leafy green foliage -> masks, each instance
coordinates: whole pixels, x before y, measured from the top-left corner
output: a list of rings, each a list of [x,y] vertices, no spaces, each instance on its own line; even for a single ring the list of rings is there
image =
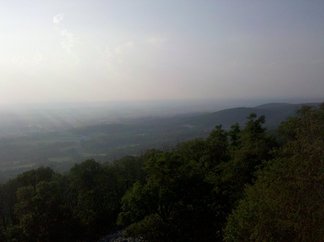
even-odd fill
[[[272,160],[258,175],[258,178],[255,184],[247,188],[245,197],[239,204],[237,208],[229,218],[227,226],[225,230],[225,237],[226,241],[321,241],[324,237],[323,224],[324,226],[324,169],[324,108],[323,105],[320,109],[304,108],[299,111],[299,115],[282,124],[280,129],[287,143],[279,149],[276,159]]]
[[[144,184],[135,183],[131,190],[123,197],[123,211],[120,215],[120,221],[127,221],[132,223],[128,230],[129,235],[135,236],[139,233],[150,241],[188,241],[197,240],[199,236],[198,231],[205,231],[210,233],[214,233],[212,226],[208,228],[204,226],[208,219],[212,219],[213,215],[210,212],[207,205],[210,200],[209,194],[212,192],[213,185],[204,180],[204,176],[199,168],[198,164],[193,161],[189,162],[182,160],[180,156],[174,152],[165,152],[154,155],[146,164],[146,169],[149,174],[147,180]],[[151,229],[147,230],[146,228],[152,226],[157,228],[160,233],[152,233]],[[194,231],[191,227],[195,227]]]
[[[253,113],[249,118],[246,126],[242,131],[238,125],[234,125],[230,131],[223,130],[221,126],[217,126],[205,140],[200,139],[187,142],[177,146],[174,150],[167,152],[155,152],[145,163],[145,170],[148,176],[144,182],[134,184],[133,188],[126,193],[122,201],[123,206],[119,218],[120,224],[129,225],[127,231],[128,235],[143,238],[148,241],[221,241],[223,228],[228,214],[237,200],[241,197],[245,184],[252,181],[255,171],[261,163],[271,158],[270,152],[274,144],[273,139],[268,135],[263,127],[264,116],[258,118]],[[152,233],[152,228],[155,228],[156,233]]]
[[[127,235],[145,241],[155,242],[168,241],[236,241],[319,241],[323,238],[324,204],[323,198],[324,136],[324,105],[317,109],[306,107],[300,110],[297,116],[286,121],[279,129],[280,137],[275,139],[264,127],[266,117],[250,114],[244,127],[235,124],[227,130],[217,125],[205,139],[197,139],[178,144],[175,148],[166,151],[150,150],[137,157],[129,156],[107,164],[98,163],[94,160],[87,160],[72,167],[68,173],[61,175],[48,168],[41,168],[26,172],[0,186],[0,241],[97,241],[101,236],[117,230],[123,229]]]
[[[88,160],[80,164],[74,166],[68,174],[64,176],[57,174],[49,168],[41,168],[24,173],[16,178],[3,185],[0,190],[1,206],[0,205],[1,219],[0,225],[2,241],[73,241],[86,239],[92,241],[114,229],[117,227],[115,222],[120,208],[120,202],[121,198],[126,191],[135,181],[140,180],[143,175],[141,169],[141,160],[133,157],[124,157],[126,158],[112,164],[102,165],[92,160]]]

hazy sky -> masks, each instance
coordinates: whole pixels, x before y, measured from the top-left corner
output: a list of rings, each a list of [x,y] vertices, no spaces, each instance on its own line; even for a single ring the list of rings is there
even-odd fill
[[[324,0],[230,0],[219,1],[215,0],[92,0],[13,0],[7,1],[1,0],[0,8],[0,103],[78,101],[130,100],[224,98],[324,98]]]

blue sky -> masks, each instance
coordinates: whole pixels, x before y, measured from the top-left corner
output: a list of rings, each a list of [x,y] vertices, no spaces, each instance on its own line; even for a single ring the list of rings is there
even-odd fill
[[[199,99],[217,99],[260,98],[277,100],[285,98],[319,99],[323,98],[324,82],[324,0],[286,0],[282,1],[248,0],[219,1],[165,0],[137,0],[127,1],[71,0],[67,1],[13,0],[0,3],[0,87],[1,103],[81,101]]]

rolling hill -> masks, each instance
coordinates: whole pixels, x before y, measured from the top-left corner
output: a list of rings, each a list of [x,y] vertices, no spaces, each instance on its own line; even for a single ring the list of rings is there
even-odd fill
[[[84,127],[65,129],[57,132],[47,132],[16,137],[6,138],[0,139],[0,178],[5,179],[23,171],[42,165],[49,165],[58,170],[63,171],[69,168],[72,164],[91,158],[101,161],[108,161],[119,158],[126,155],[136,155],[148,149],[155,148],[169,148],[182,141],[199,137],[205,137],[216,125],[220,124],[226,129],[236,122],[242,125],[246,122],[246,118],[250,113],[254,113],[266,116],[266,128],[273,129],[288,117],[293,115],[304,104],[271,103],[253,107],[243,107],[227,109],[215,112],[207,113],[196,113],[176,115],[165,117],[148,117],[124,120],[117,123],[103,123]]]

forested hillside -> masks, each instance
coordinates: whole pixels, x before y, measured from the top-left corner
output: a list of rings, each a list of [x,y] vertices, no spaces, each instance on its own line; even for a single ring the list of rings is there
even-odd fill
[[[265,127],[266,117],[253,113],[248,116],[244,125],[234,123],[228,130],[218,125],[205,137],[184,142],[167,151],[152,149],[139,156],[128,156],[110,163],[99,163],[94,160],[87,160],[74,166],[64,174],[55,173],[52,169],[43,167],[26,172],[0,186],[0,241],[96,241],[108,234],[122,230],[125,237],[137,238],[141,241],[155,242],[251,241],[322,241],[324,235],[324,104],[318,107],[304,107],[298,110],[297,115],[288,119],[280,125],[276,132],[269,132]]]
[[[74,164],[89,159],[95,159],[103,162],[118,159],[126,155],[138,155],[148,149],[162,149],[166,147],[173,147],[178,143],[199,137],[204,139],[216,125],[221,125],[226,131],[230,128],[232,124],[237,122],[242,126],[245,122],[247,116],[253,112],[260,116],[264,114],[267,118],[266,127],[270,130],[274,129],[284,120],[289,116],[293,116],[301,104],[272,103],[254,107],[245,107],[226,109],[220,111],[208,113],[195,113],[178,115],[146,117],[120,120],[113,123],[104,121],[99,124],[86,126],[75,128],[68,127],[59,129],[52,132],[36,132],[20,136],[0,138],[0,182],[5,181],[24,171],[43,166],[49,166],[57,171],[64,172],[71,168]],[[58,115],[58,120],[62,122],[66,120]],[[94,111],[87,114],[92,117]],[[101,111],[105,114],[105,109]]]

